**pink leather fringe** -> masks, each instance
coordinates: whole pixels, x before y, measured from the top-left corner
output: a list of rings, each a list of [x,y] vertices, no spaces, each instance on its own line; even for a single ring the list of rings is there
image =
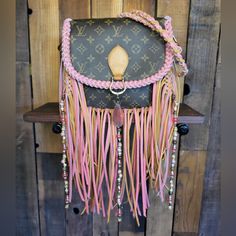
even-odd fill
[[[83,86],[82,84],[66,75],[65,107],[66,131],[69,168],[69,199],[71,202],[72,194],[72,181],[74,180],[81,199],[84,203],[86,212],[96,212],[105,216],[110,216],[110,212],[114,207],[117,166],[116,147],[117,149],[116,136],[116,128],[112,121],[113,109],[102,109],[87,107]],[[171,84],[176,88],[174,75],[165,77],[162,82],[153,84],[153,106],[142,108],[124,109],[123,142],[123,156],[122,200],[126,193],[131,210],[136,220],[138,215],[142,215],[146,216],[149,205],[148,192],[148,183],[152,186],[163,201],[169,167],[171,138],[173,133],[174,126],[173,119],[173,109],[172,98],[173,92]],[[142,208],[141,210],[138,202],[140,194],[142,201]],[[105,206],[104,196],[108,196],[108,205]]]

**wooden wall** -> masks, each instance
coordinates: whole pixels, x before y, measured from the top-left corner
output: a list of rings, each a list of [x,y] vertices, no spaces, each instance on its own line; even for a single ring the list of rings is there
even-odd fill
[[[19,235],[107,235],[138,236],[147,235],[168,236],[173,232],[177,235],[184,235],[189,232],[193,235],[218,235],[218,229],[214,224],[218,223],[219,207],[219,156],[217,155],[219,147],[219,93],[220,85],[219,81],[220,61],[218,54],[220,30],[220,0],[108,0],[49,0],[17,0],[17,140],[17,197],[18,201],[17,230]],[[152,207],[148,213],[148,219],[141,218],[141,227],[138,228],[126,208],[125,221],[118,226],[114,214],[111,218],[111,223],[107,224],[105,220],[95,215],[81,216],[81,202],[75,197],[69,211],[65,211],[63,207],[63,185],[60,170],[60,158],[57,153],[61,152],[60,136],[51,132],[51,125],[39,124],[33,125],[22,122],[22,114],[26,111],[48,102],[58,101],[58,87],[59,55],[58,46],[60,42],[60,33],[63,20],[67,17],[74,18],[87,18],[116,17],[121,11],[128,11],[133,9],[141,9],[154,16],[170,15],[173,20],[174,32],[179,43],[183,48],[190,71],[186,79],[191,89],[191,93],[183,98],[185,102],[204,114],[207,117],[203,126],[191,125],[189,134],[181,139],[175,212],[171,212],[162,207],[156,199],[150,194]],[[32,13],[27,21],[27,3]],[[34,143],[38,144],[35,154]],[[28,40],[28,25],[29,27],[29,36]]]

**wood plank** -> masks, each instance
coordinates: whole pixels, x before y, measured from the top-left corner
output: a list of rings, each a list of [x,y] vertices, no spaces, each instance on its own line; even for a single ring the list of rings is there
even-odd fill
[[[92,0],[92,18],[100,18],[113,17],[117,17],[119,13],[121,13],[123,9],[123,0]]]
[[[205,162],[207,154],[206,151],[180,151],[179,162],[179,166],[177,184],[176,202],[175,211],[174,232],[193,232],[198,233],[198,228],[200,216],[201,204],[203,186],[203,182],[205,169]]]
[[[47,123],[58,122],[60,121],[59,116],[59,107],[58,103],[46,103],[40,107],[33,110],[25,113],[24,116],[24,120],[28,122],[36,122]],[[181,104],[180,106],[179,119],[179,123],[198,124],[204,123],[204,119],[203,115],[196,111],[192,109],[192,108],[185,104]]]
[[[16,160],[16,170],[15,174],[16,188],[16,235],[33,235],[38,236],[40,235],[39,226],[38,199],[37,191],[36,168],[35,161],[34,138],[33,125],[24,122],[23,115],[27,110],[32,109],[32,105],[31,88],[29,66],[28,28],[27,15],[27,0],[20,0],[16,2],[16,57],[17,61],[16,66]]]
[[[73,192],[72,201],[68,210],[66,210],[66,235],[69,236],[82,235],[87,236],[93,235],[93,218],[92,214],[89,215],[85,214],[81,215],[83,209],[83,205],[79,197],[74,184],[73,187]],[[90,4],[90,0],[81,0],[79,1],[75,0],[71,0],[67,1],[59,0],[59,10],[60,28],[60,32],[61,32],[62,25],[65,18],[77,19],[90,18],[91,13]],[[51,110],[50,118],[58,120],[59,119],[58,108],[58,104],[55,104],[55,110]],[[48,110],[50,113],[50,106],[48,106]]]
[[[57,48],[59,44],[59,21],[58,0],[53,0],[49,1],[45,0],[29,0],[29,6],[33,11],[33,12],[29,19],[30,33],[31,60],[32,66],[32,77],[33,97],[34,95],[33,104],[34,108],[38,107],[46,102],[54,102],[58,101],[58,87],[59,65],[59,52]],[[39,146],[38,151],[45,152],[59,152],[61,147],[60,137],[51,135],[51,127],[44,124],[36,124],[36,139]]]
[[[74,184],[72,199],[70,206],[66,211],[66,235],[69,236],[75,236],[79,235],[84,236],[89,236],[93,235],[93,216],[92,214],[88,215],[86,213],[82,215],[81,215],[83,211],[84,205],[81,201],[79,197],[79,196]]]
[[[209,121],[212,108],[212,102],[214,81],[216,68],[218,45],[220,22],[220,0],[215,0],[203,1],[193,0],[191,3],[190,16],[187,60],[190,71],[186,78],[186,82],[190,85],[191,93],[183,99],[185,103],[202,113],[205,117],[204,125],[198,126],[197,127],[191,126],[188,136],[182,138],[182,150],[206,150],[208,145],[209,129]]]
[[[164,236],[168,236],[172,235],[173,218],[174,212],[174,208],[170,210],[168,207],[168,202],[161,202],[161,199],[157,197],[156,192],[155,194],[153,190],[149,192],[150,203],[151,205],[148,211],[147,224],[147,228],[146,233],[147,235]],[[174,186],[176,186],[177,170],[178,162],[178,158],[176,158],[177,162],[176,163],[175,173]],[[174,188],[173,201],[173,205],[175,205],[176,191]],[[177,154],[179,151],[179,138],[178,136],[177,145],[178,148],[176,152]],[[168,199],[168,193],[166,190],[165,195],[165,199]]]
[[[92,13],[91,18],[96,18],[117,17],[120,12],[121,14],[123,7],[123,0],[92,0],[92,7],[91,11]],[[112,212],[112,213],[109,224],[107,224],[107,220],[102,217],[103,216],[95,215],[93,217],[93,235],[109,235],[114,236],[118,235],[118,226],[117,219],[114,212]]]
[[[190,124],[190,131],[188,136],[182,137],[181,142],[182,150],[199,150],[199,154],[196,151],[195,155],[199,160],[201,155],[205,156],[208,144],[209,130],[209,120],[212,108],[212,102],[216,62],[216,58],[218,47],[218,41],[220,21],[220,0],[201,1],[193,0],[191,3],[189,23],[189,33],[187,55],[187,60],[190,70],[190,72],[185,81],[190,85],[191,91],[190,95],[185,97],[184,101],[193,108],[197,108],[206,117],[203,125],[195,127]],[[185,196],[185,204],[182,199],[180,203],[176,205],[176,214],[178,216],[174,226],[175,231],[180,232],[198,232],[199,218],[200,218],[201,192],[193,192],[193,189],[188,189],[188,185],[186,185],[181,188],[177,189],[177,195],[181,197],[184,192]],[[186,168],[191,173],[190,176],[197,176],[197,171],[202,169],[204,169],[205,162],[203,161],[199,163],[198,168],[196,168],[190,162],[178,167],[181,169]],[[189,186],[195,186],[196,181],[190,177],[191,183],[189,181]],[[194,203],[189,207],[189,211],[192,215],[186,213],[188,208],[188,204],[192,202]],[[192,151],[190,151],[189,156],[185,158],[191,160]],[[202,181],[201,184],[199,191],[202,191]],[[194,193],[195,200],[193,200],[193,195]],[[197,195],[199,199],[196,198]]]
[[[140,224],[139,228],[135,220],[130,212],[130,208],[128,204],[125,204],[123,210],[123,219],[122,221],[119,225],[119,235],[122,236],[128,236],[139,235],[141,236],[145,234],[146,221],[146,217],[139,217]],[[124,4],[123,9],[125,11],[130,11],[135,9],[144,11],[154,16],[155,14],[155,1],[151,0],[146,1],[134,0],[124,0]],[[140,201],[140,205],[142,205],[141,203]]]
[[[124,11],[129,12],[127,11],[137,10],[141,10],[153,16],[155,16],[155,7],[156,1],[154,0],[140,1],[142,0],[124,0]]]
[[[189,10],[190,0],[180,0],[170,1],[162,0],[158,0],[157,7],[157,16],[164,16],[169,15],[172,19],[173,28],[174,34],[179,44],[183,49],[183,55],[185,54],[187,39],[188,24]]]
[[[58,236],[65,236],[65,219],[64,196],[64,185],[62,175],[62,170],[60,160],[61,162],[61,154],[37,153],[38,180],[39,196],[40,215],[40,219],[41,235],[53,236],[57,235]]]
[[[27,1],[25,0],[20,0],[16,2],[16,49],[17,51],[16,56],[16,60],[18,61],[25,62],[29,62],[29,58],[28,31],[28,26],[27,7]]]
[[[170,1],[162,0],[158,0],[157,7],[157,16],[164,16],[169,15],[172,19],[172,23],[174,34],[177,40],[179,45],[182,47],[183,51],[183,55],[185,56],[187,41],[188,24],[189,12],[190,0],[180,0]],[[184,78],[180,78],[181,88],[181,94],[183,94],[184,80]]]
[[[22,118],[24,112],[31,108],[32,104],[29,71],[29,64],[27,63],[18,62],[16,65],[16,111],[16,231],[17,235],[33,235],[37,236],[40,235],[39,230],[38,202],[35,161],[34,138],[33,129],[33,125],[28,123],[24,122]]]
[[[63,22],[66,18],[77,19],[87,19],[91,17],[91,4],[90,0],[79,0],[81,1],[75,0],[71,0],[67,1],[59,0],[59,10],[60,28],[60,33],[61,31],[61,27]]]
[[[221,112],[220,103],[221,83],[220,85],[221,75],[221,60],[219,55],[218,61],[216,77],[214,91],[213,106],[210,124],[209,141],[206,167],[204,188],[202,202],[202,207],[199,234],[203,236],[212,235],[216,236],[220,236],[221,232],[220,219],[220,183],[221,179],[220,174],[220,161],[221,157],[220,156],[221,150],[220,145],[221,141],[220,120],[220,116]]]

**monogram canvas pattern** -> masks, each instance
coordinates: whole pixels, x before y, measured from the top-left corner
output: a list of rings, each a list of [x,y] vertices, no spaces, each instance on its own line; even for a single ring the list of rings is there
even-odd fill
[[[161,68],[164,63],[165,55],[165,45],[164,40],[160,37],[158,33],[154,32],[149,28],[141,24],[126,18],[112,18],[108,19],[73,20],[71,23],[71,57],[73,66],[77,71],[86,76],[98,80],[111,80],[112,75],[107,62],[109,52],[117,45],[119,45],[125,49],[129,56],[129,63],[124,76],[125,80],[140,80],[156,73]],[[144,107],[150,105],[152,92],[152,85],[136,89],[127,89],[125,93],[120,96],[121,105],[125,108],[140,107]],[[116,96],[111,94],[109,90],[97,89],[86,86],[85,91],[88,106],[104,108],[113,108],[116,100]]]

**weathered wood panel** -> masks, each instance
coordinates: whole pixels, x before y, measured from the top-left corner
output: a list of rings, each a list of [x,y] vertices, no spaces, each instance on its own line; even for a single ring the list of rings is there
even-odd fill
[[[94,18],[117,17],[119,13],[121,13],[123,9],[123,0],[92,0],[92,18]]]
[[[141,10],[153,16],[155,16],[155,9],[156,1],[154,0],[148,0],[144,1],[138,0],[124,0],[124,5],[123,9],[124,11]]]
[[[172,19],[172,23],[174,34],[177,40],[179,45],[182,47],[183,51],[183,55],[185,56],[186,49],[187,43],[188,23],[189,17],[189,12],[190,0],[180,0],[170,1],[162,0],[158,0],[157,7],[157,16],[164,16],[169,15]],[[181,94],[183,94],[184,78],[180,78],[181,82],[181,87],[182,89]]]
[[[77,191],[74,186],[73,190],[73,194],[72,201],[69,208],[66,211],[66,235],[69,236],[91,236],[96,234],[93,234],[93,216],[92,214],[88,215],[86,213],[82,214],[84,209],[84,204],[82,204]]]
[[[22,118],[24,112],[30,109],[32,105],[31,96],[30,82],[29,69],[29,64],[27,63],[18,62],[16,65],[16,75],[17,73],[16,82],[16,110],[17,114],[16,117],[16,231],[17,235],[39,235],[38,201],[36,175],[34,142],[33,125],[29,123],[25,123]]]
[[[29,19],[30,27],[30,42],[31,56],[32,72],[33,102],[33,107],[35,108],[49,101],[53,102],[58,101],[58,86],[59,64],[59,52],[57,48],[59,44],[59,19],[58,0],[53,0],[49,1],[45,0],[29,0],[29,6],[33,11],[33,12]],[[38,152],[61,152],[61,147],[60,136],[51,134],[51,125],[45,124],[36,124],[36,140],[39,145]]]
[[[221,140],[220,133],[221,135],[220,126],[220,118],[221,110],[220,106],[221,74],[221,60],[219,55],[218,62],[217,71],[214,89],[213,105],[210,126],[209,139],[209,143],[208,147],[206,168],[205,175],[205,179],[201,211],[201,216],[199,234],[203,236],[221,236],[220,215],[220,154],[220,144]]]
[[[119,235],[122,236],[130,236],[137,235],[141,236],[145,234],[146,226],[146,220],[145,216],[139,217],[140,226],[137,225],[136,221],[133,217],[131,211],[130,213],[130,208],[129,204],[125,204],[124,207],[123,211],[124,217],[123,215],[123,220],[119,225]],[[144,1],[138,0],[124,0],[123,11],[141,10],[146,12],[152,15],[153,16],[155,16],[155,1],[151,0]],[[140,203],[141,205],[141,200]]]
[[[206,151],[180,151],[180,155],[177,187],[176,200],[174,228],[174,232],[193,232],[198,233],[198,229],[200,216],[201,202],[203,187],[203,181],[205,170]]]
[[[123,0],[111,0],[113,1],[105,0],[92,0],[92,18],[115,17],[117,17],[120,12],[121,14],[123,7]],[[106,219],[101,216],[97,215],[93,215],[93,235],[104,236],[106,235],[115,236],[118,234],[118,226],[117,219],[115,215],[115,214],[114,210],[111,215],[110,221],[108,224]]]
[[[189,73],[186,78],[186,82],[190,85],[191,93],[184,98],[184,102],[205,115],[205,121],[204,125],[198,126],[191,126],[189,134],[182,138],[182,150],[207,150],[209,131],[209,118],[211,113],[212,107],[213,90],[217,59],[218,43],[220,23],[220,0],[211,0],[207,1],[201,0],[191,0],[190,18],[188,39],[187,60],[189,67]]]
[[[189,23],[187,58],[187,62],[189,66],[190,71],[185,81],[190,85],[191,91],[190,95],[185,97],[184,100],[187,104],[198,110],[205,115],[205,121],[204,125],[198,126],[190,125],[190,129],[189,134],[181,138],[181,146],[182,150],[199,150],[199,153],[194,153],[199,159],[202,154],[206,155],[206,151],[208,143],[209,129],[209,119],[212,109],[213,88],[215,75],[217,50],[218,50],[218,41],[220,21],[219,11],[220,5],[220,0],[200,1],[193,0],[191,3]],[[192,188],[187,191],[187,185],[185,191],[180,187],[177,190],[177,196],[186,200],[184,201],[178,201],[176,205],[174,228],[176,232],[194,232],[198,233],[199,220],[200,216],[199,215],[201,207],[201,195]],[[189,179],[191,179],[192,173],[197,171],[195,164],[189,161],[186,165],[186,167],[189,171]],[[198,187],[202,192],[203,186],[203,180],[204,176],[203,174],[199,180]],[[189,209],[192,211],[192,215],[183,213],[183,209]],[[204,166],[198,168],[203,170],[205,163],[203,161],[199,164]],[[180,163],[184,163],[184,157],[180,156]],[[187,206],[190,202],[194,207],[194,208]],[[180,177],[179,187],[181,186],[182,177]],[[180,168],[182,169],[185,167],[180,164]],[[192,186],[196,183],[193,179]],[[191,156],[188,156],[189,160],[192,160]],[[192,151],[188,152],[191,155]]]
[[[27,14],[27,1],[25,0],[18,0],[20,1],[16,1],[16,51],[17,49],[16,56],[16,60],[18,61],[25,62],[29,62],[29,58],[28,37],[28,28],[27,30],[28,25]]]
[[[33,125],[23,121],[23,114],[32,108],[31,87],[29,65],[28,33],[27,10],[27,0],[20,0],[16,2],[16,40],[17,44],[16,55],[17,62],[16,63],[16,160],[16,174],[15,178],[16,190],[16,235],[33,235],[37,236],[40,235],[39,228],[38,205],[37,185],[36,172]]]
[[[53,236],[57,235],[58,236],[65,236],[65,219],[64,196],[64,185],[62,177],[61,158],[61,154],[37,153],[38,180],[39,196],[40,218],[40,227],[41,235]]]
[[[79,0],[81,1],[75,0],[69,0],[65,1],[63,0],[59,0],[59,10],[60,28],[60,30],[63,22],[66,18],[77,19],[85,19],[90,18],[91,14],[91,4],[90,0]],[[61,30],[60,31],[61,33]]]
[[[183,49],[184,53],[185,52],[187,41],[188,24],[189,12],[190,0],[178,0],[172,1],[162,0],[158,0],[157,7],[157,16],[164,16],[169,15],[172,19],[173,28],[174,34],[179,44]]]
[[[168,193],[166,190],[165,195],[165,202],[161,202],[161,200],[154,191],[149,191],[150,203],[151,205],[148,211],[147,222],[146,234],[152,236],[169,236],[172,234],[173,218],[174,212],[174,208],[170,210],[168,207]],[[178,160],[178,156],[176,159],[175,178],[174,186],[176,186],[177,166],[179,165]],[[175,206],[176,190],[177,189],[174,189],[173,199],[173,203]],[[178,153],[179,151],[179,136],[178,138],[178,145],[177,143],[178,150],[175,152]]]
[[[66,210],[66,235],[69,236],[81,235],[82,236],[89,236],[93,235],[93,218],[92,214],[88,215],[86,214],[80,215],[83,211],[83,205],[79,197],[79,196],[74,183],[73,190],[72,201],[70,205],[69,209]],[[68,18],[77,19],[86,18],[90,18],[91,9],[90,8],[90,0],[83,0],[79,1],[71,0],[67,1],[59,0],[59,8],[60,30],[61,33],[61,27],[64,19]]]

